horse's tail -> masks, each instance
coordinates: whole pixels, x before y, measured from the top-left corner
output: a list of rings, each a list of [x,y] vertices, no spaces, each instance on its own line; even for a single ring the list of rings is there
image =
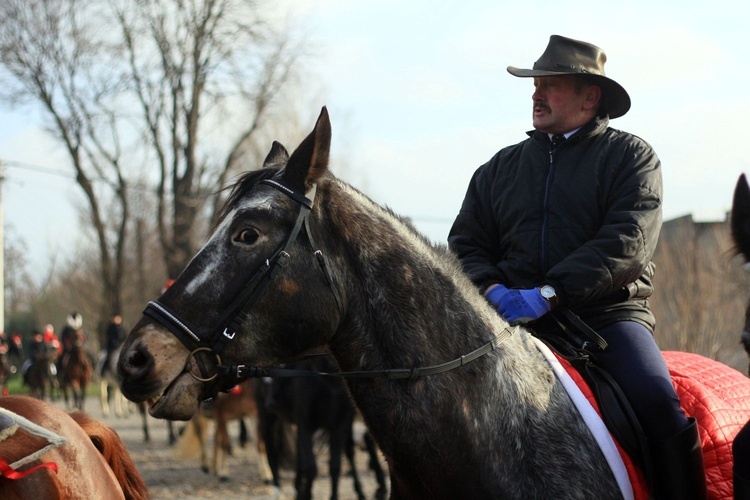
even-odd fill
[[[200,435],[205,435],[207,431],[207,419],[199,411],[187,424],[184,429],[175,446],[175,456],[180,460],[188,460],[200,456],[203,445],[201,441]],[[201,428],[200,432],[196,429],[197,427]]]
[[[86,433],[112,470],[123,491],[126,500],[146,500],[150,498],[147,486],[125,446],[117,433],[110,427],[80,411],[75,411],[70,414]]]

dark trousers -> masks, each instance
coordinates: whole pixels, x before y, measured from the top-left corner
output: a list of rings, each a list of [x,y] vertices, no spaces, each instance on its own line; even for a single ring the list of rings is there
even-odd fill
[[[639,323],[628,321],[620,321],[598,330],[609,346],[604,352],[595,354],[599,365],[607,371],[619,385],[632,407],[649,441],[660,441],[676,435],[690,424],[680,406],[680,402],[674,388],[664,359],[650,330]]]

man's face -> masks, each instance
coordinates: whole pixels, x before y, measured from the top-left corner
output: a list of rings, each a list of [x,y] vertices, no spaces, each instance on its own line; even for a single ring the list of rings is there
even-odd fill
[[[599,87],[592,85],[578,86],[578,80],[573,76],[534,77],[533,110],[532,118],[534,128],[544,133],[556,134],[570,131],[583,125],[592,119],[596,112],[600,94]]]

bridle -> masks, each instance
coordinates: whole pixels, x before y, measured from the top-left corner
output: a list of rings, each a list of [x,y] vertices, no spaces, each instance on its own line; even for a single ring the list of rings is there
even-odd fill
[[[218,321],[218,326],[206,338],[199,335],[175,313],[157,300],[149,302],[143,313],[161,324],[177,337],[190,352],[184,369],[200,382],[209,382],[220,376],[231,385],[248,378],[257,377],[289,377],[322,376],[356,378],[375,378],[402,379],[439,374],[462,366],[494,350],[519,327],[507,327],[483,346],[451,361],[431,366],[402,369],[373,370],[369,371],[324,372],[240,365],[223,365],[220,356],[225,347],[233,340],[251,310],[290,256],[287,250],[295,242],[303,227],[318,263],[334,296],[340,315],[343,311],[341,299],[332,277],[326,258],[314,242],[309,225],[309,215],[312,208],[316,189],[314,185],[310,199],[297,193],[277,181],[265,179],[257,183],[270,186],[280,191],[299,204],[299,210],[295,224],[287,236],[256,271]],[[203,360],[197,354],[203,351],[216,357],[216,371],[211,375]],[[194,358],[202,374],[196,375],[190,368],[190,360]]]
[[[309,215],[313,205],[316,189],[314,184],[309,198],[300,194],[280,183],[270,179],[262,179],[258,184],[268,185],[285,194],[300,206],[295,223],[291,230],[273,252],[255,272],[217,322],[218,326],[207,336],[201,336],[174,312],[157,300],[149,302],[144,313],[166,327],[190,352],[186,365],[194,358],[201,372],[200,377],[187,369],[198,381],[207,382],[213,380],[221,373],[228,374],[239,380],[250,377],[245,372],[248,367],[241,365],[226,366],[222,364],[220,356],[228,344],[234,340],[243,323],[247,318],[251,310],[290,257],[289,250],[304,227],[318,264],[321,269],[332,292],[340,313],[343,309],[339,293],[335,286],[327,261],[321,250],[316,247],[309,225]],[[217,371],[210,376],[202,358],[196,355],[202,352],[213,354],[217,362]]]

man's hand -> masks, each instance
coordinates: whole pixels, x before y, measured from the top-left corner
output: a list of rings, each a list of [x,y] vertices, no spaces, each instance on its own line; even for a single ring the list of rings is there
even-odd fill
[[[552,310],[551,306],[547,300],[541,296],[540,288],[524,289],[508,289],[503,285],[500,284],[488,289],[485,295],[496,308],[499,314],[512,325],[521,324],[535,320]]]

